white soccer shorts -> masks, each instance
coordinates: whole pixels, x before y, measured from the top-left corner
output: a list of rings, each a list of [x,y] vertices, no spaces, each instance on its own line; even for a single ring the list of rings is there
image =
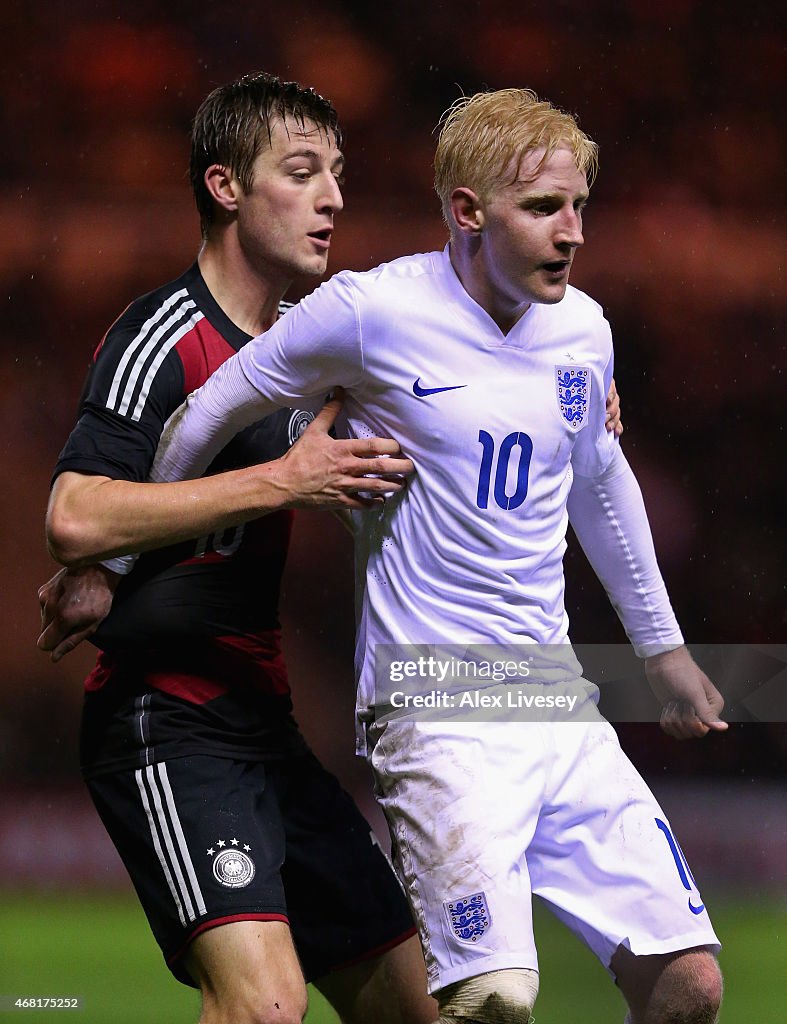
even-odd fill
[[[600,717],[595,722],[435,722],[396,720],[371,729],[376,742],[370,758],[375,775],[378,800],[388,818],[396,867],[411,903],[426,959],[430,992],[477,974],[513,967],[538,969],[532,923],[531,896],[533,892],[590,947],[606,968],[620,944],[636,955],[658,954],[698,946],[720,948],[694,879],[662,809],[622,750],[612,727]]]

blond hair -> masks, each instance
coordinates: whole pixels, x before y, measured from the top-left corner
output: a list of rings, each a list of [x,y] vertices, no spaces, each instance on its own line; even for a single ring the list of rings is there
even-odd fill
[[[559,146],[565,146],[572,152],[578,168],[591,184],[598,170],[598,147],[579,127],[575,117],[542,100],[530,89],[509,88],[461,97],[446,110],[438,123],[439,134],[435,158],[435,189],[442,202],[444,218],[449,225],[450,198],[455,188],[463,186],[471,189],[484,200],[496,189],[516,177],[520,161],[526,153],[543,149],[544,154],[539,163],[536,174]],[[513,163],[514,177],[510,178]]]

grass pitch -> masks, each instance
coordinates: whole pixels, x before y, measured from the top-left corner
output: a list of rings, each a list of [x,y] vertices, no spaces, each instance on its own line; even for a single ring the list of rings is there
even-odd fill
[[[199,1011],[199,995],[174,981],[165,966],[133,896],[58,895],[50,894],[0,895],[0,1021],[52,1024],[65,1018],[77,1024],[195,1024]],[[759,1024],[776,1024],[787,1019],[787,978],[783,969],[787,958],[787,905],[776,900],[736,901],[712,899],[714,924],[725,945],[721,956],[727,988],[721,1024],[755,1021]],[[535,922],[541,962],[541,992],[534,1012],[538,1024],[619,1024],[624,1017],[623,1000],[593,956],[542,908],[536,907]],[[41,1011],[10,1008],[13,999],[26,996],[79,996],[84,1003],[81,1009]],[[337,1019],[313,990],[307,1024],[336,1024]]]

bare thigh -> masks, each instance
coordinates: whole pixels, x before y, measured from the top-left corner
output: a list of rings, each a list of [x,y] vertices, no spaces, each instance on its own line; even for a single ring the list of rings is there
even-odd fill
[[[200,1024],[267,1024],[274,1021],[278,1024],[299,1024],[306,1012],[307,1000],[305,984],[288,925],[279,921],[240,921],[211,928],[198,936],[191,944],[184,957],[184,964],[201,989],[203,1004]]]
[[[426,991],[427,980],[423,957],[418,939],[414,935],[382,955],[356,965],[331,973],[314,984],[335,1009],[344,1024],[431,1024],[439,1017],[437,1003]]]

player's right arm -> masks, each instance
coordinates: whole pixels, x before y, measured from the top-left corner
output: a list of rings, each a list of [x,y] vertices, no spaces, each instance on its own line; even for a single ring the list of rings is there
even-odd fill
[[[172,476],[155,472],[154,455],[163,432],[172,434],[183,413],[176,413],[184,394],[184,371],[175,345],[148,371],[157,350],[142,348],[139,338],[156,345],[149,308],[138,302],[114,325],[97,355],[77,425],[59,459],[47,516],[47,539],[53,556],[65,566],[83,565],[117,555],[165,546],[251,520],[281,508],[304,506],[363,508],[370,502],[358,493],[389,493],[403,486],[392,474],[408,474],[412,469],[410,461],[398,458],[400,451],[396,441],[381,438],[336,440],[328,435],[341,403],[329,402],[296,444],[279,460],[200,479],[214,457],[239,430],[288,402],[281,394],[274,400],[260,394],[241,372],[244,394],[200,420],[211,427],[211,444],[204,445],[197,439],[198,457]],[[319,372],[308,382],[314,407],[320,408],[322,398],[334,383],[332,361],[323,359]],[[235,356],[218,369],[220,375],[240,357]],[[265,349],[268,338],[248,343]],[[214,393],[209,383],[195,393]],[[146,482],[152,470],[152,480],[174,480],[179,482]]]
[[[120,577],[106,567],[87,563],[116,551],[113,544],[122,550],[161,546],[164,536],[187,539],[199,532],[213,532],[226,517],[232,524],[287,506],[337,507],[340,511],[371,505],[368,492],[383,489],[391,493],[403,485],[387,476],[371,482],[363,474],[396,466],[399,472],[408,472],[409,462],[391,456],[378,461],[378,453],[396,453],[399,445],[376,438],[362,441],[336,442],[328,433],[342,402],[338,398],[328,403],[283,458],[253,469],[226,473],[184,485],[138,484],[70,472],[58,476],[50,505],[48,532],[53,533],[51,509],[61,516],[65,497],[73,499],[69,513],[78,519],[70,570],[63,569],[39,589],[41,632],[36,646],[57,661],[94,633],[109,612]],[[169,493],[177,495],[186,486],[199,501],[199,508],[190,507],[184,516],[176,503],[174,521],[164,505],[148,505],[139,499]],[[241,505],[238,515],[227,514],[228,499],[243,498],[242,478],[250,478],[251,511]],[[261,503],[258,476],[268,473]],[[208,489],[218,488],[218,502],[214,510]],[[368,496],[362,498],[354,496],[360,486]],[[139,516],[142,508],[147,509],[147,518]],[[64,562],[67,555],[58,550]]]
[[[131,552],[140,552],[172,544],[244,522],[284,507],[364,508],[371,500],[357,496],[359,491],[389,493],[404,485],[391,474],[405,475],[413,469],[409,460],[398,458],[399,445],[391,439],[335,440],[328,434],[342,403],[336,399],[329,401],[292,448],[278,460],[201,479],[170,483],[141,483],[73,472],[59,474],[52,491],[47,514],[47,537],[51,554],[63,565],[76,566]],[[386,474],[371,480],[366,474]]]
[[[390,474],[406,474],[413,468],[408,460],[397,458],[399,447],[394,441],[380,438],[338,441],[328,435],[342,402],[331,400],[288,453],[276,461],[204,478],[174,483],[142,483],[68,471],[59,475],[52,490],[47,515],[47,539],[52,556],[63,565],[76,566],[131,552],[140,552],[168,545],[254,519],[278,509],[296,507],[363,508],[371,502],[356,495],[358,491],[388,493],[399,490],[403,485]],[[367,479],[365,475],[386,473],[385,478]]]

